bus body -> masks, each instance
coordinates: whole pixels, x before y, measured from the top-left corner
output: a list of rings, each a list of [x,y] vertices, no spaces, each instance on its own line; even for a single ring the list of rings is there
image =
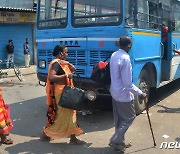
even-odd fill
[[[148,93],[150,88],[153,87],[157,88],[167,83],[180,77],[180,56],[174,53],[172,49],[175,48],[180,49],[180,2],[176,0],[108,0],[104,1],[96,0],[38,0],[37,23],[37,31],[36,35],[37,39],[37,76],[39,80],[46,82],[48,70],[48,66],[50,62],[54,57],[52,55],[53,48],[59,43],[68,47],[68,61],[76,66],[77,72],[81,78],[81,85],[83,89],[93,91],[98,95],[104,95],[108,94],[108,86],[101,85],[97,84],[90,79],[93,67],[96,63],[106,58],[119,49],[118,42],[119,38],[124,35],[128,35],[132,38],[133,44],[129,53],[132,65],[133,77],[133,83]],[[143,102],[137,95],[136,98],[135,103],[137,113],[140,113],[144,108]],[[168,38],[166,44],[163,42],[162,33],[162,24],[168,25]],[[75,76],[75,83],[78,83],[78,81]]]

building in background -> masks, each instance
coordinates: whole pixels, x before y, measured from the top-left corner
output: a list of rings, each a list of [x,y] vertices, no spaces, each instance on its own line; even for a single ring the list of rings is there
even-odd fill
[[[36,1],[34,0],[0,0],[0,59],[5,61],[6,57],[6,48],[5,48],[7,44],[9,39],[12,39],[14,44],[14,60],[16,64],[20,66],[24,66],[24,54],[23,45],[25,41],[26,37],[30,39],[31,59],[30,65],[31,64],[35,64],[36,62],[35,37],[35,29],[36,11],[34,6]]]

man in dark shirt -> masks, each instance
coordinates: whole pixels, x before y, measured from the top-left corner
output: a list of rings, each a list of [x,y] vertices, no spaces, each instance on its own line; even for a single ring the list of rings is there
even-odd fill
[[[14,62],[14,48],[13,41],[11,40],[7,41],[9,42],[7,46],[6,45],[7,59],[6,67],[9,68],[10,65],[8,65],[12,63],[10,62]]]

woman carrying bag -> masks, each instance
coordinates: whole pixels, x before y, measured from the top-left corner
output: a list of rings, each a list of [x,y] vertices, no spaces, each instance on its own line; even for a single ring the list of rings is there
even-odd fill
[[[77,145],[80,144],[84,144],[85,142],[80,140],[76,138],[76,135],[79,135],[83,133],[83,132],[79,127],[76,120],[76,110],[72,110],[70,109],[64,108],[58,105],[61,95],[66,84],[67,85],[74,86],[72,80],[72,73],[76,70],[74,66],[74,65],[65,60],[68,55],[68,51],[67,47],[59,45],[56,45],[53,51],[53,54],[56,58],[52,60],[49,66],[49,68],[47,82],[46,86],[47,100],[46,102],[48,106],[47,117],[47,122],[45,127],[41,136],[41,140],[45,140],[49,141],[55,139],[62,138],[70,136],[70,140],[69,144],[73,144]]]

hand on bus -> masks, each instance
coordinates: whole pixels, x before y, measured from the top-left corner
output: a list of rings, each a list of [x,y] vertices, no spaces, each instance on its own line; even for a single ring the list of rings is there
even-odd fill
[[[179,54],[180,56],[180,48],[179,50],[175,49],[173,49],[174,52]]]

